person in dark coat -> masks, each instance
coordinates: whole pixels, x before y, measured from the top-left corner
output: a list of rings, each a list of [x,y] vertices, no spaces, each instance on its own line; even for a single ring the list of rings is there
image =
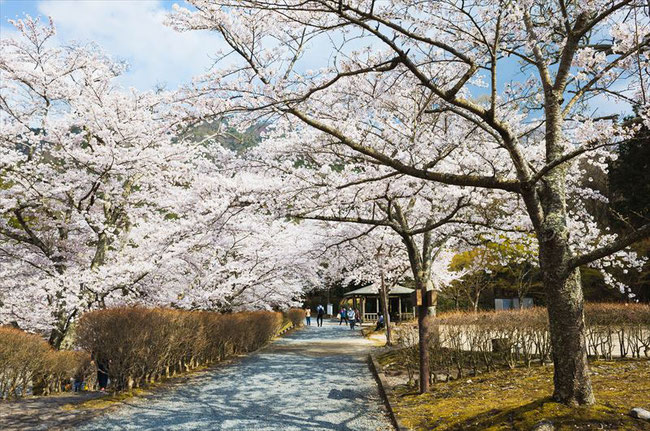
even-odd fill
[[[100,391],[105,391],[108,384],[108,380],[109,376],[108,373],[109,361],[102,358],[94,358],[97,370],[97,383]]]
[[[325,312],[325,311],[322,305],[318,305],[317,310],[317,325],[318,327],[322,327],[323,323],[323,319]]]

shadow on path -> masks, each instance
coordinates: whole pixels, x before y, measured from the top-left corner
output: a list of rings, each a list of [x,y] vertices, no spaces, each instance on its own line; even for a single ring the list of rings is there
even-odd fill
[[[118,409],[100,417],[79,428],[85,430],[205,429],[232,430],[264,429],[273,430],[390,430],[392,427],[384,411],[376,386],[365,359],[372,343],[362,337],[359,332],[327,321],[323,327],[311,326],[280,339],[267,348],[231,365],[208,372],[186,382],[183,386],[143,399],[132,399]]]
[[[0,401],[0,430],[4,431],[23,430],[46,430],[52,427],[53,424],[59,424],[78,419],[81,412],[70,409],[63,410],[62,406],[80,404],[89,400],[99,398],[107,395],[106,393],[98,392],[91,392],[69,393],[64,393],[41,397],[28,398],[10,401]]]

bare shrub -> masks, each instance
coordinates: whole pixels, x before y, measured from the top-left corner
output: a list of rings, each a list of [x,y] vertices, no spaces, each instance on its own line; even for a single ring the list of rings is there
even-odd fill
[[[291,322],[294,327],[299,327],[304,325],[306,315],[304,309],[294,308],[290,308],[286,313],[288,318]]]
[[[59,392],[65,389],[75,375],[82,369],[88,366],[90,359],[88,353],[73,351],[54,351],[41,336],[24,332],[18,329],[5,327],[0,327],[0,398],[5,399],[22,397],[32,392],[38,394],[47,394]]]
[[[279,331],[283,318],[281,313],[260,311],[222,314],[212,312],[184,311],[158,308],[122,307],[90,312],[83,315],[77,327],[77,343],[91,353],[93,359],[107,368],[113,390],[122,390],[140,386],[180,372],[184,372],[222,360],[228,356],[250,352],[266,344]]]
[[[527,309],[480,312],[453,312],[440,314],[435,320],[434,336],[430,343],[430,377],[433,382],[442,374],[448,377],[459,378],[468,373],[477,373],[505,367],[530,366],[533,362],[546,363],[551,361],[551,347],[546,308],[537,307]],[[596,303],[585,305],[586,335],[589,355],[594,358],[637,357],[650,357],[650,304],[601,304]],[[402,349],[401,360],[411,382],[416,368],[411,362],[417,357],[417,326],[408,324],[398,326],[396,330],[398,344]]]

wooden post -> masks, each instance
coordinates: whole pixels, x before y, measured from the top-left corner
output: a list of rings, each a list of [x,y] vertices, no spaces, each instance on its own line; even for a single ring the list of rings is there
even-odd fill
[[[381,288],[380,292],[383,309],[382,311],[384,316],[384,324],[386,332],[387,345],[389,346],[392,345],[391,329],[390,324],[391,324],[390,313],[389,306],[390,308],[390,302],[389,289],[385,282],[383,268],[380,274],[381,278]]]
[[[398,296],[398,315],[400,322],[402,319],[402,315],[401,300],[401,296]]]

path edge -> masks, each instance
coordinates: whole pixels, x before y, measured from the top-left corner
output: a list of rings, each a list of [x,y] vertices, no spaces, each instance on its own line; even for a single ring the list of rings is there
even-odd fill
[[[379,386],[379,392],[388,410],[390,418],[394,426],[397,431],[411,431],[410,428],[403,425],[397,416],[391,404],[391,399],[393,396],[393,391],[386,379],[383,369],[372,353],[368,353],[368,361],[372,372]]]
[[[84,424],[86,422],[100,417],[110,413],[124,406],[125,401],[134,400],[143,400],[149,397],[155,396],[160,393],[172,390],[184,384],[193,379],[198,378],[208,373],[237,363],[259,353],[273,344],[281,337],[302,329],[304,325],[300,326],[287,325],[289,326],[281,329],[269,342],[253,351],[227,358],[202,369],[196,369],[168,379],[159,383],[154,387],[142,394],[136,394],[129,397],[125,400],[117,401],[106,407],[83,411],[80,415],[63,423],[46,428],[49,431],[64,431],[72,429]]]

